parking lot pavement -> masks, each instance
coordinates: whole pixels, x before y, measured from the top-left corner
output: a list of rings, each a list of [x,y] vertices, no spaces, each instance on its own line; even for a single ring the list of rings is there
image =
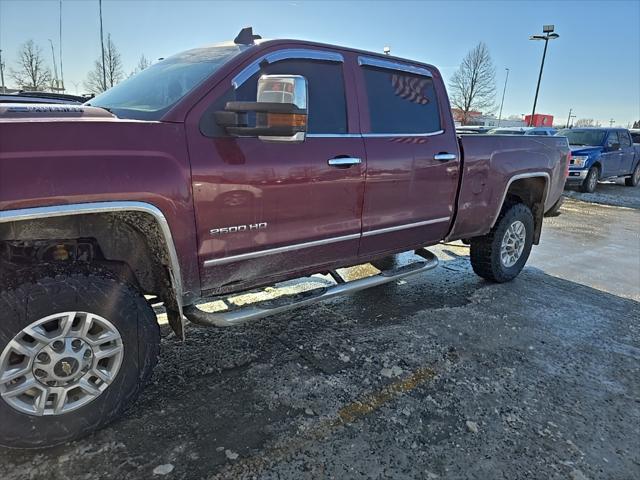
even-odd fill
[[[468,264],[468,249],[458,244],[435,247],[442,266],[421,276],[291,312],[247,326],[222,330],[189,326],[187,342],[177,343],[165,328],[161,359],[151,384],[124,418],[87,439],[41,452],[0,451],[0,475],[3,479],[112,478],[134,479],[165,478],[366,479],[370,478],[419,479],[627,479],[640,478],[640,308],[638,301],[640,210],[583,203],[572,199],[565,204],[562,215],[545,223],[542,241],[524,272],[512,283],[495,285],[475,277]]]
[[[617,179],[614,181],[608,181],[599,183],[594,193],[583,193],[578,191],[576,186],[565,190],[565,195],[569,197],[589,202],[604,204],[614,206],[619,206],[633,208],[640,208],[640,188],[627,187],[624,183],[624,179]]]

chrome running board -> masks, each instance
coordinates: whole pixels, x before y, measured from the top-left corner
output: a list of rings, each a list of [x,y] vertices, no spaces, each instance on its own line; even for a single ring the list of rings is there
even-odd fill
[[[199,325],[223,327],[238,325],[254,320],[277,314],[325,300],[391,282],[435,268],[438,264],[438,258],[432,253],[424,249],[419,249],[414,252],[423,259],[406,264],[389,270],[385,270],[375,275],[350,281],[339,282],[335,277],[342,278],[334,271],[329,273],[335,280],[337,284],[307,291],[290,296],[285,296],[228,311],[207,312],[200,309],[195,305],[191,305],[184,308],[184,315],[192,322]],[[212,301],[222,299],[213,297]]]

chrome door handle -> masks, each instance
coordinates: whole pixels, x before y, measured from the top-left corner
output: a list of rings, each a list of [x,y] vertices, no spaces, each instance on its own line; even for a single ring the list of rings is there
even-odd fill
[[[445,162],[448,161],[452,161],[457,159],[457,155],[456,154],[446,153],[438,153],[434,155],[434,160]]]
[[[337,158],[333,158],[328,160],[328,165],[338,167],[348,167],[354,165],[361,164],[362,162],[360,158],[352,157],[339,157]]]

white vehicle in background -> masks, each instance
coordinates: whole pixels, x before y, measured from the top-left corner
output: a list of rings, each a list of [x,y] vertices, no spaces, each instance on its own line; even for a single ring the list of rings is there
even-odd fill
[[[506,127],[504,128],[495,128],[487,132],[487,134],[496,135],[528,135],[549,136],[553,136],[557,131],[556,129],[549,127]]]

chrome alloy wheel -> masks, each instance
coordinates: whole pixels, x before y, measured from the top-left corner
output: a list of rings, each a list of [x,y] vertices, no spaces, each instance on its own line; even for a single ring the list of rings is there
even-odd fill
[[[526,241],[526,228],[522,221],[517,220],[508,227],[503,237],[500,252],[500,259],[504,267],[509,268],[516,264],[523,252]]]
[[[589,176],[588,181],[588,187],[590,191],[592,191],[597,187],[598,179],[598,175],[597,171],[593,171],[595,172]]]
[[[121,336],[116,327],[103,317],[85,312],[65,312],[45,317],[27,326],[10,341],[0,356],[0,397],[12,407],[20,412],[36,416],[64,414],[86,405],[98,397],[115,379],[123,360],[124,348]]]

